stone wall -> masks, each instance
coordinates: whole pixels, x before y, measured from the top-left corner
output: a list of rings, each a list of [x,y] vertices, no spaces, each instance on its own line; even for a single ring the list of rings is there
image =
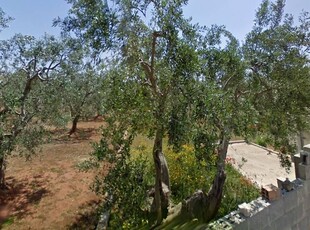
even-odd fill
[[[306,145],[310,144],[310,132],[308,131],[305,131],[301,132],[298,136],[297,134],[296,139],[297,153],[299,153],[301,151],[303,146]]]
[[[310,229],[310,145],[305,145],[300,154],[294,156],[294,161],[297,173],[296,174],[297,179],[291,182],[284,179],[280,178],[275,182],[278,186],[267,186],[266,189],[261,189],[266,192],[263,199],[262,197],[247,204],[243,204],[239,205],[239,209],[214,222],[209,225],[208,229],[226,229],[249,230],[264,229],[283,230],[287,229],[298,230],[305,230]],[[274,192],[278,195],[273,196]],[[269,190],[268,188],[273,188]]]

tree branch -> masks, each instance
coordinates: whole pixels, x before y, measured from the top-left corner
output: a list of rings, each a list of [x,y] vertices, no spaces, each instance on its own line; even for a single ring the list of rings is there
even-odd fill
[[[38,77],[38,73],[33,76],[29,77],[24,88],[23,94],[22,95],[19,100],[19,101],[23,103],[27,97],[31,89],[32,83],[35,79],[36,78]]]
[[[152,45],[151,62],[151,71],[153,78],[154,76],[155,67],[155,63],[156,47],[156,41],[158,37],[164,37],[164,34],[162,32],[158,31],[154,31],[152,35],[153,39],[152,37]]]
[[[155,63],[156,47],[156,41],[157,37],[154,31],[152,41],[152,49],[151,58],[150,73],[149,78],[151,82],[152,86],[153,84],[153,90],[154,88],[155,92],[157,92],[156,87],[157,89],[156,85],[155,72]]]
[[[152,34],[152,45],[151,60],[151,64],[149,64],[141,59],[139,60],[140,64],[143,68],[148,79],[150,83],[151,84],[147,84],[152,88],[154,94],[157,95],[161,95],[161,93],[160,93],[156,82],[155,71],[155,65],[156,47],[156,41],[158,37],[163,37],[164,35],[162,32],[158,31],[154,31]]]
[[[33,66],[34,71],[36,71],[37,63],[37,57],[35,55],[34,60],[34,68]]]
[[[154,94],[157,94],[158,93],[157,90],[156,80],[153,74],[152,67],[147,63],[141,59],[140,60],[140,64],[143,68],[146,75],[150,83],[151,84],[147,84],[152,88]]]
[[[223,86],[223,90],[226,90],[229,83],[233,78],[235,76],[233,75],[229,77]]]

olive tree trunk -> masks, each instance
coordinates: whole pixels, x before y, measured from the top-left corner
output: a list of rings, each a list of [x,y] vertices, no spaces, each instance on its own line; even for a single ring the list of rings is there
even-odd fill
[[[169,173],[167,164],[166,160],[162,151],[163,147],[162,148],[163,142],[163,129],[161,128],[157,130],[154,142],[153,151],[153,157],[155,168],[155,193],[151,211],[154,217],[155,221],[155,227],[161,224],[163,219],[167,217],[168,212],[169,200],[170,184]]]
[[[1,157],[0,158],[0,189],[2,189],[6,188],[5,179],[5,161],[3,156]]]
[[[229,139],[223,138],[218,149],[217,171],[211,187],[207,194],[205,192],[201,191],[196,192],[193,196],[186,200],[183,205],[183,210],[192,218],[197,218],[204,222],[208,222],[215,217],[219,210],[222,199],[223,194],[223,190],[226,178],[225,169],[225,159],[226,159],[229,142]]]
[[[217,215],[222,199],[223,195],[223,191],[226,178],[225,169],[225,159],[226,159],[229,142],[229,140],[224,137],[218,149],[217,171],[211,187],[208,193],[201,190],[199,190],[190,197],[184,201],[179,209],[172,215],[167,217],[167,218],[157,229],[169,229],[176,228],[180,225],[193,219],[196,218],[201,222],[206,223],[213,219]]]
[[[72,121],[72,125],[70,131],[69,130],[69,135],[71,135],[76,132],[77,128],[77,124],[79,120],[80,116],[81,115],[76,115]]]

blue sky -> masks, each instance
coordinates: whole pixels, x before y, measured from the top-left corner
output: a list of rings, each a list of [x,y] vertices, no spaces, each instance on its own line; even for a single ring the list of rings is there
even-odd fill
[[[46,32],[50,34],[58,34],[60,29],[52,27],[52,20],[58,16],[65,17],[69,8],[65,0],[0,0],[0,7],[9,15],[16,19],[10,23],[10,27],[4,30],[0,34],[0,39],[6,39],[12,36],[16,33],[20,33],[40,37]],[[187,17],[191,16],[194,22],[198,22],[199,24],[209,26],[213,24],[223,25],[236,36],[239,40],[243,40],[247,32],[251,30],[253,23],[255,13],[261,2],[261,0],[189,0],[189,4],[185,7],[184,12]],[[286,0],[286,12],[294,15],[297,22],[297,17],[302,10],[309,11],[310,13],[310,0]]]

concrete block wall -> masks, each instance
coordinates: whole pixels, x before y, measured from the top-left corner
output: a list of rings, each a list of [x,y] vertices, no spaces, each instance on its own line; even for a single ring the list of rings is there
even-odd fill
[[[293,181],[293,190],[289,191],[282,189],[278,200],[270,202],[262,198],[259,198],[246,205],[250,211],[246,216],[241,213],[245,213],[240,209],[232,212],[224,217],[208,225],[208,229],[213,229],[220,230],[218,229],[255,230],[305,230],[310,229],[310,176],[306,173],[299,173],[295,173],[301,177]],[[299,164],[303,170],[310,171],[310,164],[306,164],[302,159],[296,156],[295,164]],[[310,150],[310,145],[308,145],[303,147],[304,151],[302,154],[305,154],[305,150]],[[310,158],[310,151],[308,156]]]

